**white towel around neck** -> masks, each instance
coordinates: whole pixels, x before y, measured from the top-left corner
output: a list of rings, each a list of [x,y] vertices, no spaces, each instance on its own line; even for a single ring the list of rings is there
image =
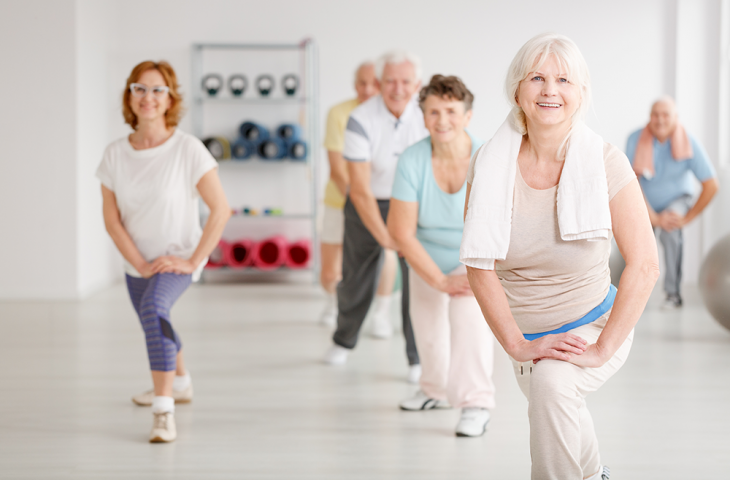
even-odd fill
[[[504,260],[509,249],[517,160],[523,136],[516,130],[509,116],[491,140],[479,149],[472,160],[474,175],[472,182],[460,251],[460,261],[466,265],[482,269],[492,270],[496,260]],[[574,130],[569,141],[565,162],[558,185],[557,200],[557,213],[561,239],[565,241],[608,239],[611,228],[608,191],[603,152],[604,140],[581,122]]]

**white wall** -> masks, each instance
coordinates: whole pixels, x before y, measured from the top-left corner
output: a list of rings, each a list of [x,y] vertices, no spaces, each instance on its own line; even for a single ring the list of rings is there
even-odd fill
[[[95,178],[95,171],[100,161],[102,153],[109,140],[109,112],[114,111],[119,102],[119,93],[108,79],[107,55],[109,38],[108,29],[113,19],[111,3],[95,0],[76,0],[76,82],[77,104],[76,143],[77,147],[76,180],[77,184],[76,195],[76,246],[77,264],[76,295],[83,297],[105,286],[121,277],[121,258],[104,228],[99,180]]]
[[[623,149],[629,133],[645,124],[651,100],[664,92],[673,93],[675,64],[675,1],[641,1],[587,2],[576,0],[549,2],[531,0],[518,2],[453,0],[446,9],[441,1],[404,1],[374,0],[367,3],[337,0],[274,0],[255,4],[226,0],[176,2],[131,0],[117,3],[114,37],[110,51],[109,78],[120,91],[125,77],[134,65],[144,59],[168,59],[177,70],[188,97],[199,87],[190,76],[190,45],[197,42],[246,43],[284,42],[292,43],[311,36],[320,47],[320,124],[324,122],[329,106],[353,96],[352,71],[363,59],[376,57],[387,49],[397,47],[409,49],[423,58],[425,82],[434,73],[459,75],[476,95],[472,131],[487,140],[502,122],[508,110],[502,91],[503,80],[509,63],[520,46],[534,34],[551,30],[566,34],[576,41],[584,53],[591,69],[595,93],[594,106],[587,121],[609,141]],[[117,110],[110,120],[115,137],[128,133]],[[139,16],[135,12],[145,8],[167,12],[164,28],[153,15]],[[225,235],[240,235],[240,220],[233,218]],[[190,131],[189,117],[183,120],[181,127]],[[265,192],[248,191],[254,197],[266,197]],[[324,165],[320,183],[324,185],[327,169]],[[259,188],[268,188],[268,181]]]
[[[119,259],[102,229],[98,188],[93,172],[107,143],[130,132],[122,120],[119,101],[125,78],[136,63],[146,59],[168,59],[177,70],[185,93],[191,93],[190,45],[195,42],[294,42],[312,36],[320,47],[320,122],[331,105],[352,96],[352,69],[365,58],[373,58],[388,48],[399,47],[414,51],[424,59],[424,81],[433,73],[458,74],[477,96],[472,131],[487,140],[508,112],[501,87],[508,63],[522,43],[538,32],[557,31],[576,40],[590,66],[594,89],[594,108],[587,122],[608,141],[622,148],[629,133],[646,123],[651,101],[662,93],[676,94],[689,128],[701,138],[713,158],[719,155],[720,126],[713,129],[713,95],[720,87],[715,64],[719,49],[719,0],[661,0],[593,2],[578,0],[513,2],[452,0],[445,9],[443,2],[430,0],[374,0],[370,2],[335,0],[272,0],[257,3],[232,0],[77,0],[13,1],[0,3],[0,52],[5,63],[22,72],[22,80],[4,74],[0,93],[4,114],[0,120],[1,167],[0,191],[3,207],[0,264],[6,273],[0,283],[0,298],[80,296],[118,278]],[[688,240],[688,256],[694,263],[723,227],[705,227]],[[715,209],[730,212],[730,197],[725,196]],[[184,118],[180,128],[190,131],[190,118]],[[693,92],[703,107],[692,108]],[[712,225],[726,224],[714,216]]]
[[[185,2],[131,0],[117,3],[115,38],[112,42],[109,78],[120,85],[133,65],[145,58],[166,58],[176,67],[186,89],[190,89],[190,45],[195,42],[294,42],[306,37],[314,37],[320,46],[320,64],[321,120],[331,105],[352,96],[352,70],[364,58],[373,58],[389,48],[400,47],[414,51],[422,57],[426,81],[433,73],[460,75],[476,96],[473,130],[487,139],[505,117],[507,106],[502,94],[502,84],[507,66],[519,47],[534,34],[545,31],[557,31],[568,35],[578,43],[591,67],[595,90],[595,112],[588,121],[609,141],[623,147],[628,133],[645,122],[647,109],[653,97],[673,89],[674,13],[671,0],[588,2],[577,0],[550,2],[530,0],[517,2],[453,0],[446,9],[440,1],[406,1],[372,0],[365,9],[362,2],[335,0],[275,0],[254,4],[232,0],[190,1]],[[136,11],[147,8],[167,13],[164,27],[153,15],[137,16]],[[121,135],[126,131],[116,113],[112,119],[115,134]],[[184,120],[182,128],[190,127]]]
[[[696,136],[717,168],[719,167],[720,137],[719,125],[720,111],[718,102],[720,73],[720,2],[715,0],[677,0],[677,6],[675,96],[681,121],[692,134]],[[721,194],[699,220],[694,222],[684,229],[685,251],[683,262],[684,283],[696,283],[700,266],[706,252],[714,243],[719,232],[727,228],[721,221],[718,225],[714,220],[715,208],[720,206],[725,196]]]
[[[76,295],[76,127],[75,22],[73,0],[44,1],[30,0],[3,3],[0,7],[0,57],[5,68],[0,76],[0,153],[0,288],[0,298],[70,298]]]

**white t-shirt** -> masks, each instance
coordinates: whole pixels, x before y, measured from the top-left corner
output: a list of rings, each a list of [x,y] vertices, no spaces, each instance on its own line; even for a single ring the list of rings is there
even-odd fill
[[[114,192],[122,223],[145,260],[149,262],[163,255],[172,255],[188,260],[196,249],[202,234],[199,212],[199,196],[196,186],[205,173],[217,167],[217,163],[199,139],[176,129],[172,136],[163,144],[153,148],[135,151],[126,137],[116,140],[107,147],[96,175],[107,188]],[[125,272],[131,276],[141,277],[134,267],[125,259]],[[207,260],[201,263],[192,276],[194,281],[198,280]]]
[[[387,108],[381,95],[377,95],[353,109],[347,124],[344,140],[343,158],[351,162],[371,162],[371,189],[376,199],[385,200],[390,199],[398,158],[406,148],[429,135],[424,125],[423,115],[418,105],[416,94],[410,101],[400,118],[396,118]]]

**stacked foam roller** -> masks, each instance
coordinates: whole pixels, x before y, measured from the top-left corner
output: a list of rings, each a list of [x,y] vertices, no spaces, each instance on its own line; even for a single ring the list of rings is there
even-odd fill
[[[256,155],[265,160],[281,160],[288,159],[298,161],[306,160],[307,153],[307,144],[301,139],[302,129],[298,124],[282,124],[275,131],[275,135],[271,135],[269,129],[257,123],[250,121],[246,121],[241,124],[239,128],[240,137],[231,142],[222,137],[208,137],[203,142],[217,161],[232,159],[239,160],[246,160]]]
[[[306,268],[311,260],[311,242],[305,238],[294,242],[288,242],[284,236],[274,236],[257,242],[247,239],[242,239],[232,242],[222,240],[211,255],[205,268],[213,269],[225,266],[238,269],[252,267],[262,271],[272,271],[284,266],[290,269],[299,269]]]

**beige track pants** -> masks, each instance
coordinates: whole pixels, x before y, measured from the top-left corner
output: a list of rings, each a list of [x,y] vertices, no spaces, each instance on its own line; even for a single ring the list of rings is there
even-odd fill
[[[633,331],[609,362],[598,368],[583,368],[560,360],[542,360],[535,364],[512,361],[519,386],[529,401],[528,413],[530,428],[530,449],[532,461],[531,480],[581,480],[597,473],[601,465],[597,440],[591,416],[586,407],[585,397],[599,388],[623,365],[628,356],[633,338]],[[594,322],[577,328],[570,332],[587,340],[589,344],[595,343],[603,328],[610,312]]]
[[[491,409],[495,406],[495,390],[492,378],[494,355],[493,345],[494,337],[486,322],[474,296],[452,297],[431,287],[410,268],[410,305],[411,319],[422,368],[420,388],[428,397],[440,400],[447,400],[454,408],[475,407]],[[465,274],[467,270],[462,265],[451,274]]]

